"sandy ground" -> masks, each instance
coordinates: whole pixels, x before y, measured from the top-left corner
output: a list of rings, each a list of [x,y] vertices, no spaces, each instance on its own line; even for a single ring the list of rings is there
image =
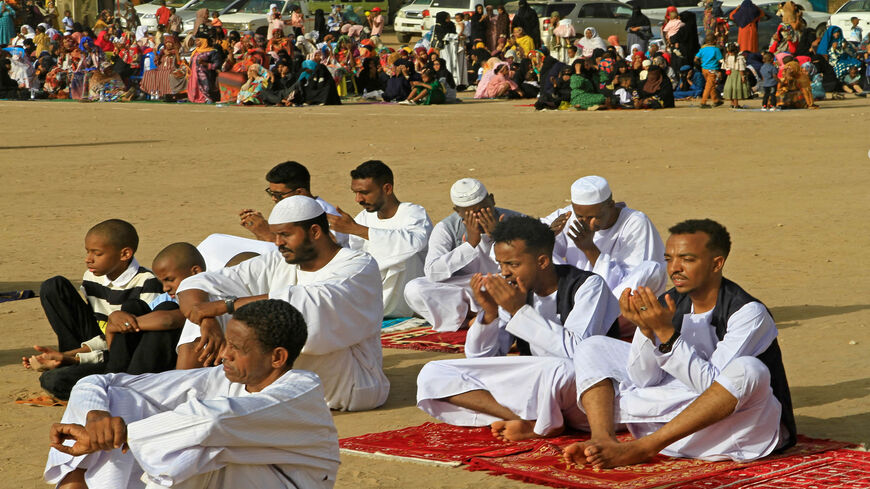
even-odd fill
[[[448,187],[458,178],[472,176],[482,179],[502,206],[541,216],[566,203],[570,182],[581,175],[598,174],[608,177],[616,197],[647,213],[664,236],[668,227],[681,219],[711,217],[727,225],[734,243],[726,274],[768,305],[777,320],[800,431],[807,435],[861,442],[870,440],[870,327],[867,215],[870,211],[867,131],[870,107],[863,99],[823,103],[822,110],[770,113],[680,108],[656,112],[536,112],[509,102],[414,108],[382,105],[279,109],[150,104],[2,103],[0,207],[6,209],[0,222],[0,290],[36,288],[43,279],[59,274],[78,280],[83,272],[83,235],[93,223],[116,216],[134,223],[142,238],[138,258],[146,266],[164,245],[183,240],[196,243],[214,231],[244,235],[235,215],[244,206],[268,211],[271,203],[263,192],[265,171],[278,162],[293,158],[307,165],[313,176],[313,191],[352,213],[357,210],[349,189],[349,170],[366,159],[381,158],[394,169],[398,198],[425,205],[434,221],[449,213]],[[41,487],[49,424],[61,418],[62,408],[22,407],[13,400],[40,393],[37,374],[23,370],[18,361],[34,345],[55,342],[37,299],[0,304],[0,486],[11,489]],[[344,456],[337,488],[523,487],[522,483],[462,470]],[[372,412],[334,415],[341,437],[417,425],[429,418],[415,408],[415,376],[425,362],[451,355],[385,349],[384,368],[393,385],[387,405]]]

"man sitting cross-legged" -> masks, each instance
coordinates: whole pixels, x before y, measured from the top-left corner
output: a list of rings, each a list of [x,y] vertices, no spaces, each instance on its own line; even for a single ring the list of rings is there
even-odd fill
[[[295,195],[284,199],[275,206],[269,217],[270,230],[276,235],[277,251],[254,257],[235,266],[202,273],[185,279],[178,288],[179,306],[187,318],[178,346],[178,368],[190,368],[217,363],[219,350],[223,346],[225,321],[235,308],[250,302],[271,298],[287,301],[303,313],[308,325],[308,339],[297,362],[297,367],[315,372],[322,379],[328,405],[334,409],[354,411],[372,409],[383,404],[389,392],[389,382],[383,372],[380,327],[383,315],[381,278],[376,261],[366,253],[340,247],[329,235],[330,229],[325,212],[315,200],[305,196]]]
[[[730,459],[741,462],[754,460],[795,443],[796,431],[788,385],[778,344],[776,325],[765,306],[721,274],[731,246],[729,233],[718,223],[708,219],[685,221],[671,228],[665,250],[668,272],[675,286],[660,299],[647,287],[624,291],[619,302],[623,316],[638,326],[631,344],[604,338],[591,338],[579,346],[574,357],[579,398],[591,427],[591,441],[570,445],[565,451],[566,461],[607,468],[640,463],[659,453],[671,456],[715,460]],[[615,424],[625,424],[636,440],[619,444],[614,435]]]
[[[317,375],[291,367],[306,341],[306,324],[301,314],[285,301],[269,300],[249,304],[237,310],[227,326],[227,344],[222,351],[223,367],[140,375],[114,374],[89,376],[76,384],[61,423],[53,424],[50,434],[51,447],[44,474],[45,480],[61,489],[142,488],[174,487],[179,489],[232,488],[332,488],[339,464],[337,433]]]
[[[506,219],[496,225],[491,234],[496,258],[501,267],[502,275],[474,275],[470,286],[482,311],[469,329],[465,346],[468,359],[433,361],[424,366],[418,377],[417,406],[429,414],[447,423],[463,426],[491,425],[494,436],[508,440],[557,435],[567,424],[576,428],[586,428],[585,419],[577,407],[572,358],[577,347],[593,335],[616,334],[616,319],[619,313],[617,301],[600,276],[565,265],[554,265],[551,259],[554,237],[548,226],[533,218],[520,216]],[[515,342],[523,356],[506,356]]]

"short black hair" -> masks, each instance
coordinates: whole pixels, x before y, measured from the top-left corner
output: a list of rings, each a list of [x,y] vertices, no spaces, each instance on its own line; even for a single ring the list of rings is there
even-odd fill
[[[266,179],[269,183],[282,184],[290,188],[303,188],[310,191],[310,174],[305,166],[295,161],[287,161],[274,166],[266,175]]]
[[[307,326],[304,318],[300,312],[286,301],[273,299],[269,299],[249,303],[236,310],[233,314],[233,319],[243,323],[253,331],[264,352],[268,352],[278,347],[284,347],[288,352],[288,358],[287,369],[291,368],[307,340]]]
[[[494,243],[509,243],[516,240],[522,240],[527,248],[543,254],[552,255],[555,242],[555,236],[550,228],[539,220],[528,216],[514,216],[499,222],[491,233],[491,237]]]
[[[350,172],[351,178],[355,180],[372,178],[371,179],[380,186],[386,183],[394,184],[394,179],[393,172],[386,164],[379,160],[368,160],[359,165],[359,166]]]
[[[178,242],[169,245],[159,252],[155,257],[153,261],[154,264],[167,259],[173,260],[173,264],[177,269],[184,270],[189,270],[194,266],[199,266],[204,272],[206,269],[206,264],[204,259],[196,247],[190,243],[184,242]]]
[[[94,226],[88,231],[87,235],[98,234],[107,240],[109,244],[119,250],[128,247],[135,253],[138,247],[139,241],[138,233],[132,224],[120,219],[109,219]]]
[[[698,232],[702,232],[708,235],[709,239],[707,244],[707,248],[712,251],[722,253],[722,256],[727,257],[730,252],[731,246],[731,240],[730,235],[725,227],[713,220],[709,219],[690,219],[679,223],[669,228],[669,232],[673,235],[688,234],[693,234]]]

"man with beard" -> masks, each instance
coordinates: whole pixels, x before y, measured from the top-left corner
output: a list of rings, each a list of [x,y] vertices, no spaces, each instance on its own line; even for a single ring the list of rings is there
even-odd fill
[[[411,280],[423,275],[427,246],[432,224],[423,206],[397,200],[393,186],[394,180],[392,170],[381,161],[371,160],[363,163],[351,172],[351,189],[354,193],[356,202],[364,208],[355,218],[338,208],[340,216],[328,215],[329,224],[335,231],[350,235],[349,248],[368,252],[375,258],[381,271],[384,312],[384,317],[405,317],[413,315],[413,311],[404,298],[405,285]]]
[[[269,298],[287,301],[302,313],[308,325],[308,339],[295,365],[299,368],[315,372],[322,378],[327,403],[331,409],[354,411],[372,409],[384,403],[389,390],[389,382],[383,373],[380,328],[383,312],[381,282],[377,264],[368,253],[340,247],[330,236],[327,215],[319,203],[308,196],[294,195],[281,200],[274,208],[268,222],[279,250],[244,261],[238,265],[200,274],[184,280],[178,288],[179,305],[187,320],[178,345],[178,368],[191,368],[220,363],[219,352],[223,346],[226,320],[234,310],[244,304]]]
[[[589,464],[596,468],[610,468],[641,463],[659,453],[674,457],[748,462],[795,444],[796,431],[789,389],[777,340],[778,330],[766,306],[723,276],[723,268],[731,247],[730,235],[722,225],[709,219],[684,221],[671,228],[664,255],[674,288],[659,297],[647,286],[624,291],[620,299],[621,314],[638,327],[631,344],[606,338],[590,338],[577,347],[574,357],[579,404],[588,417],[592,439],[567,447],[563,455],[568,463]],[[625,424],[635,439],[621,444],[615,437],[616,425]]]

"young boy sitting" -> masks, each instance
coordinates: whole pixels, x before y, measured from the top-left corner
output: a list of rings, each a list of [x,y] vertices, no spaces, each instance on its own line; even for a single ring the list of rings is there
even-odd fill
[[[415,81],[411,82],[412,88],[411,92],[406,100],[399,103],[405,105],[410,105],[421,104],[426,105],[443,104],[446,100],[446,96],[444,88],[440,82],[436,79],[434,73],[431,69],[426,69],[421,73],[422,81]]]
[[[86,264],[88,268],[83,277],[82,290],[87,302],[83,301],[77,290],[68,279],[58,276],[45,280],[40,289],[40,299],[48,321],[57,336],[59,352],[64,352],[59,360],[56,351],[36,347],[42,354],[22,361],[25,367],[51,368],[39,378],[43,388],[59,398],[66,398],[77,381],[84,376],[105,371],[104,353],[108,347],[104,338],[108,317],[130,299],[150,303],[156,299],[163,289],[159,280],[147,269],[140,266],[134,256],[139,240],[135,228],[124,220],[112,219],[93,226],[85,236]]]

